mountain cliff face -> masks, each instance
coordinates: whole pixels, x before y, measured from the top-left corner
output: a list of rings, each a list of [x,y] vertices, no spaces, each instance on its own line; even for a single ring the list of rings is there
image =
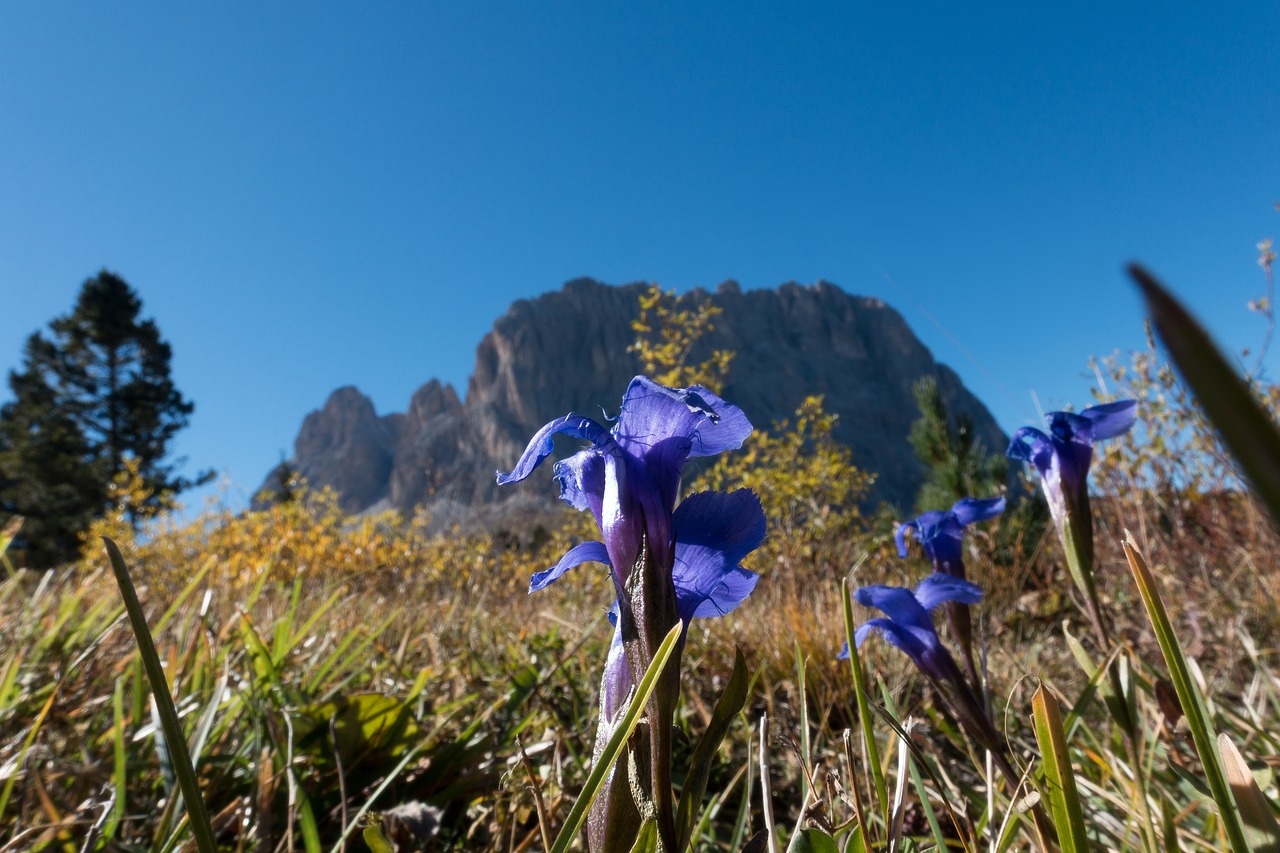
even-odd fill
[[[509,470],[534,432],[550,419],[572,411],[616,413],[625,385],[640,368],[628,350],[643,283],[616,287],[581,278],[536,299],[516,301],[480,343],[465,400],[433,378],[412,396],[407,412],[378,416],[370,400],[353,387],[337,389],[323,407],[306,416],[287,467],[302,473],[313,486],[333,486],[347,512],[392,507],[407,510],[425,503],[436,513],[456,517],[522,493],[519,486],[497,491],[494,470]],[[998,451],[1007,440],[983,404],[966,390],[952,369],[936,363],[899,314],[880,300],[852,296],[826,281],[813,286],[786,284],[775,290],[744,290],[728,281],[708,297],[723,310],[703,346],[736,352],[722,397],[740,406],[759,430],[790,416],[807,394],[824,394],[826,409],[839,415],[835,436],[851,448],[857,465],[878,475],[872,498],[910,506],[924,475],[906,440],[911,424],[918,416],[911,385],[921,376],[936,375],[943,399],[953,414],[968,414],[985,445]],[[543,482],[537,494],[554,498],[555,490]],[[267,477],[266,487],[278,481],[278,470]]]

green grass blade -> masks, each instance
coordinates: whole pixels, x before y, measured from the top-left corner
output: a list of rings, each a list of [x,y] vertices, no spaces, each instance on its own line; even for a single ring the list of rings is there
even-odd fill
[[[1035,735],[1041,753],[1044,772],[1044,778],[1059,844],[1064,853],[1088,853],[1089,847],[1079,795],[1072,766],[1060,708],[1056,697],[1042,684],[1034,695],[1032,704]]]
[[[163,630],[177,613],[197,587],[204,579],[215,564],[216,560],[215,556],[211,555],[205,561],[201,568],[174,600],[169,607],[157,622],[154,633],[158,633]]]
[[[878,802],[877,808],[882,812],[882,816],[887,822],[888,797],[885,779],[875,738],[872,713],[859,654],[855,640],[855,629],[853,618],[852,600],[847,579],[842,581],[842,606],[846,637],[849,651],[849,660],[867,761],[869,765]],[[863,834],[869,840],[868,833]]]
[[[1148,272],[1138,265],[1130,265],[1129,272],[1141,289],[1157,333],[1183,377],[1256,491],[1270,511],[1274,521],[1280,526],[1280,433],[1270,415],[1257,401],[1247,385],[1203,328],[1168,290]]]
[[[688,847],[700,804],[705,793],[713,762],[720,744],[745,703],[747,698],[748,676],[745,660],[740,649],[736,649],[734,665],[729,679],[713,710],[712,719],[694,751],[680,796],[676,822],[678,838],[677,849],[683,851]]]
[[[1191,674],[1189,666],[1156,586],[1156,581],[1128,531],[1122,545],[1170,673],[1170,678],[1177,693],[1211,793],[1216,803],[1229,844],[1235,853],[1248,853],[1249,849],[1240,813],[1227,781],[1204,698]]]
[[[651,819],[644,822],[639,831],[635,841],[631,848],[629,853],[656,853],[658,844],[658,829],[656,821]]]
[[[51,691],[49,696],[31,727],[16,758],[14,771],[9,776],[2,791],[0,791],[0,817],[4,816],[14,786],[24,763],[26,754],[40,731],[49,712],[53,705],[61,685],[60,681]]]
[[[554,844],[551,853],[565,853],[574,842],[587,815],[588,810],[639,721],[661,673],[677,644],[683,624],[678,621],[656,651],[652,662],[637,687],[629,707],[602,751]]]
[[[108,842],[112,841],[126,812],[127,796],[127,757],[124,727],[124,707],[123,682],[121,678],[116,678],[113,696],[113,720],[114,724],[113,737],[114,766],[113,771],[114,799],[110,818],[104,829],[102,837]]]
[[[119,549],[113,541],[104,537],[104,542],[112,568],[125,603],[140,655],[148,677],[164,734],[190,820],[190,827],[200,853],[216,853],[217,847],[188,750],[186,741],[144,613]]]

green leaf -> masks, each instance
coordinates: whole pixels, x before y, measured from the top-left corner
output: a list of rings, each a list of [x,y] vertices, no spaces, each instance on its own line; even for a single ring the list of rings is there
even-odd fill
[[[295,737],[299,748],[315,750],[323,754],[328,754],[329,720],[333,720],[339,754],[346,765],[365,753],[374,752],[393,758],[400,756],[420,740],[422,734],[410,708],[397,698],[375,693],[367,693],[340,697],[332,701],[311,704],[296,709]]]
[[[378,823],[371,823],[363,829],[362,835],[371,852],[372,853],[395,853],[395,850],[383,833]]]
[[[630,853],[657,853],[658,845],[658,830],[656,821],[651,819],[644,822],[639,831],[635,842],[631,848]]]
[[[1065,853],[1088,853],[1089,847],[1084,820],[1058,701],[1043,683],[1034,695],[1032,704],[1035,735],[1042,757],[1044,780],[1048,795],[1060,846]]]
[[[1217,347],[1204,329],[1166,288],[1141,266],[1130,265],[1129,272],[1141,289],[1156,331],[1182,376],[1270,512],[1274,521],[1280,525],[1280,433],[1270,415],[1257,401],[1246,383]]]
[[[595,763],[584,787],[573,807],[553,846],[551,853],[565,853],[573,843],[579,832],[591,805],[643,714],[646,705],[668,660],[676,647],[682,628],[682,623],[678,620],[656,651],[650,665],[636,688],[632,699],[625,713]]]
[[[715,756],[734,719],[745,705],[748,689],[748,675],[744,657],[740,648],[736,648],[733,668],[729,679],[713,711],[712,719],[694,751],[679,801],[676,822],[678,842],[676,850],[683,851],[688,847],[696,820],[698,808],[703,799]]]
[[[819,829],[811,828],[803,830],[795,835],[788,848],[788,853],[840,853],[839,848],[835,841],[831,836]]]
[[[1205,701],[1194,678],[1156,586],[1156,581],[1128,531],[1122,544],[1169,671],[1205,774],[1208,785],[1218,809],[1231,849],[1237,853],[1248,853],[1249,849],[1239,810],[1226,778]]]
[[[151,688],[166,743],[168,747],[198,850],[202,853],[216,853],[217,847],[188,750],[187,744],[143,610],[118,547],[111,539],[104,537],[103,541],[124,602]]]

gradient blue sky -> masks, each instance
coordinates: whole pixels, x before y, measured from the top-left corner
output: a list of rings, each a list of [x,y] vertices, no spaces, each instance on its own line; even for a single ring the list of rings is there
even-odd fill
[[[1140,306],[1120,267],[1127,259],[1143,260],[1187,298],[1218,335],[1235,348],[1259,343],[1265,324],[1244,305],[1266,289],[1253,244],[1279,232],[1280,5],[1178,4],[891,4],[380,3],[110,4],[4,4],[0,21],[0,367],[16,367],[23,338],[71,306],[81,282],[104,266],[126,277],[175,348],[175,380],[198,408],[177,450],[250,490],[291,445],[302,418],[340,384],[358,384],[383,412],[404,409],[414,388],[435,375],[464,390],[478,340],[514,299],[538,295],[582,274],[616,283],[648,279],[682,290],[735,278],[748,288],[825,279],[896,306],[928,346],[984,399],[1007,431],[1037,418],[1032,391],[1046,409],[1086,400],[1088,355],[1143,346]]]

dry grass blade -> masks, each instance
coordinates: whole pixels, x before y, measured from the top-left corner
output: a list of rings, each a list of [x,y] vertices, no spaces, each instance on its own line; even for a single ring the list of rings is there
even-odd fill
[[[1228,782],[1239,806],[1250,845],[1255,853],[1280,853],[1280,826],[1277,822],[1272,806],[1263,795],[1248,765],[1226,733],[1219,733],[1217,740]]]

